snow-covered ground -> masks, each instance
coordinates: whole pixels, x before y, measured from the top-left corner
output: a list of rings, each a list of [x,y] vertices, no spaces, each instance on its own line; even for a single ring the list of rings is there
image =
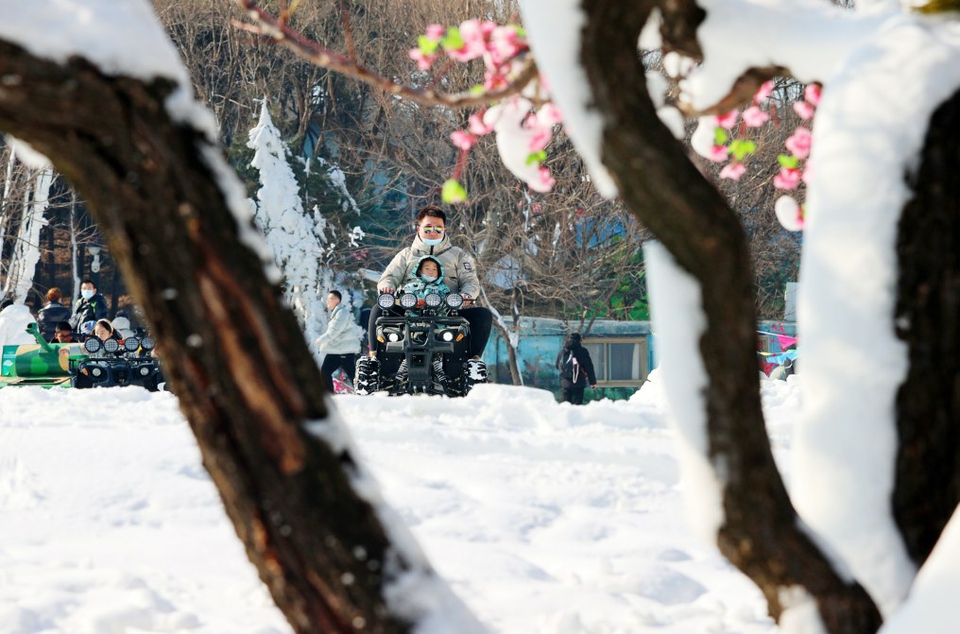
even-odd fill
[[[630,401],[592,403],[581,408],[555,402],[550,392],[509,386],[480,386],[465,399],[339,395],[333,399],[391,504],[411,528],[436,568],[492,631],[521,634],[716,633],[760,634],[775,630],[758,590],[688,529],[677,459],[657,382],[650,383]],[[10,388],[0,392],[0,631],[9,634],[74,634],[145,633],[264,634],[290,631],[249,565],[202,466],[191,434],[172,395],[129,388],[86,390]],[[799,379],[761,382],[777,459],[786,464],[799,400]]]

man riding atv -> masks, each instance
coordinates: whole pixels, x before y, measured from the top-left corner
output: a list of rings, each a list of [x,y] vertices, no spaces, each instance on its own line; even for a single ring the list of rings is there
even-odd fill
[[[462,249],[453,245],[446,231],[446,213],[438,207],[429,206],[420,210],[416,235],[411,246],[404,249],[395,256],[381,276],[377,286],[380,294],[392,294],[411,285],[443,284],[450,293],[463,297],[462,307],[450,308],[468,323],[469,336],[464,342],[462,371],[473,383],[486,381],[486,366],[480,358],[489,337],[492,319],[489,309],[472,304],[480,292],[479,278],[473,258]],[[377,353],[384,350],[384,342],[378,340],[378,323],[382,327],[381,316],[400,317],[406,314],[407,308],[395,304],[385,309],[378,303],[371,311],[368,329],[370,357],[360,359],[357,364],[357,382],[361,383],[361,377],[377,376],[378,380],[374,384],[380,386],[391,370],[389,363],[382,367]],[[409,367],[409,359],[403,359],[396,367],[396,376],[392,377],[393,393],[401,393]],[[437,280],[429,282],[416,274],[422,270],[425,255],[437,263]],[[448,377],[459,378],[460,369],[447,367],[445,373]],[[426,297],[429,291],[414,294]]]

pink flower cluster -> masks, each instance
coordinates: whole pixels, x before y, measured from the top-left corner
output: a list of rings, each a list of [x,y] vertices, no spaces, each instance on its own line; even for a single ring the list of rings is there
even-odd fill
[[[746,170],[743,160],[756,151],[756,144],[749,140],[731,137],[731,132],[742,118],[743,125],[748,128],[760,128],[770,120],[770,115],[760,107],[761,103],[769,97],[773,88],[773,81],[763,83],[754,96],[752,104],[743,111],[734,110],[717,116],[714,137],[714,143],[706,157],[713,161],[720,163],[731,161],[720,170],[720,177],[736,181],[744,175]]]
[[[737,181],[747,172],[742,160],[757,150],[756,142],[743,138],[732,136],[732,131],[742,119],[742,128],[758,128],[766,124],[772,117],[759,106],[772,94],[773,82],[769,81],[762,85],[754,96],[751,106],[742,112],[735,110],[716,117],[713,146],[705,153],[706,158],[718,163],[729,162],[720,170],[719,177]],[[801,182],[808,183],[813,172],[807,161],[811,152],[812,136],[811,128],[800,124],[784,143],[789,153],[778,155],[780,170],[773,180],[774,187],[783,190],[795,190]],[[777,215],[786,228],[793,231],[802,229],[804,208],[790,197],[783,197],[778,200]],[[804,123],[813,118],[821,97],[821,87],[817,84],[809,84],[804,91],[804,99],[793,104],[794,110]]]
[[[807,161],[809,157],[812,143],[812,131],[801,124],[785,142],[785,147],[791,154],[781,154],[778,158],[781,165],[780,173],[774,178],[773,184],[777,189],[790,190],[796,189],[801,181],[807,184],[812,176],[812,171]],[[816,84],[810,84],[805,88],[803,100],[794,103],[793,109],[804,122],[810,120],[813,116],[821,98],[821,87]]]
[[[458,27],[445,28],[436,24],[428,26],[426,34],[419,38],[418,47],[410,50],[408,54],[410,58],[417,62],[418,68],[424,71],[429,70],[442,52],[456,62],[466,63],[475,59],[483,59],[486,67],[484,89],[495,89],[506,85],[513,61],[520,53],[529,50],[522,28],[516,25],[502,26],[490,21],[475,19],[463,21]]]
[[[458,193],[446,202],[465,200],[465,191],[456,180],[469,152],[479,137],[496,131],[500,151],[506,165],[535,192],[549,192],[556,183],[548,168],[542,165],[546,157],[546,149],[552,140],[555,126],[563,121],[558,108],[548,101],[537,109],[524,97],[516,95],[469,116],[467,130],[457,130],[451,134],[451,142],[461,151],[456,173],[443,190]],[[428,71],[442,53],[455,62],[465,63],[481,58],[485,64],[484,90],[495,90],[508,85],[519,55],[529,50],[522,27],[514,25],[501,26],[489,21],[473,19],[462,22],[458,27],[445,28],[439,25],[430,25],[425,35],[420,36],[417,47],[408,53],[421,70]],[[540,77],[540,89],[545,89],[545,79]]]

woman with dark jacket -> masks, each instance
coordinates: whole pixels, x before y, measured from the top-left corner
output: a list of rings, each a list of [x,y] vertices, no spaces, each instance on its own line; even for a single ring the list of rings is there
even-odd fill
[[[51,342],[56,333],[58,324],[69,319],[71,315],[71,310],[61,303],[62,296],[61,291],[58,287],[51,287],[46,294],[47,303],[38,312],[37,322],[41,334],[46,341]]]
[[[591,388],[596,388],[596,378],[593,364],[588,350],[582,346],[580,333],[574,332],[569,335],[556,361],[556,367],[560,371],[561,385],[561,402],[569,402],[575,405],[583,404],[584,391],[588,383]]]

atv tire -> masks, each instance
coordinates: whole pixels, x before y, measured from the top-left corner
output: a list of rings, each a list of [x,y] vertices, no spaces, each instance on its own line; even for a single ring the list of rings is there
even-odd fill
[[[354,393],[361,395],[368,395],[380,390],[380,363],[378,359],[369,357],[362,357],[357,360],[354,387]]]
[[[471,387],[475,384],[488,382],[487,369],[485,362],[479,359],[469,359],[464,365],[467,386]]]

